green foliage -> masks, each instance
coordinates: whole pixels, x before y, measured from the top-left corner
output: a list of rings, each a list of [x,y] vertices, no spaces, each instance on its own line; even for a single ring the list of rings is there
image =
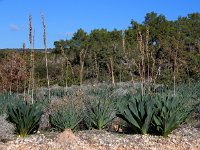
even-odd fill
[[[7,93],[3,93],[5,94],[0,94],[0,115],[8,113],[7,112],[7,106],[10,104],[16,105],[20,100],[20,99],[17,95],[12,93],[13,94]]]
[[[170,21],[164,15],[151,12],[146,14],[143,23],[138,23],[132,19],[130,26],[123,31],[114,29],[115,30],[109,31],[106,29],[93,29],[90,33],[86,33],[83,29],[78,29],[74,34],[70,40],[62,40],[54,42],[55,47],[53,53],[48,53],[49,67],[49,72],[50,84],[58,84],[64,87],[67,79],[68,86],[79,84],[80,66],[80,53],[83,49],[87,51],[84,61],[84,80],[100,82],[111,82],[111,65],[110,58],[112,58],[114,71],[115,81],[118,82],[130,81],[133,76],[135,80],[139,79],[139,72],[138,67],[141,62],[140,51],[138,47],[138,37],[139,27],[143,38],[142,44],[146,45],[146,27],[149,26],[148,50],[149,54],[149,61],[146,56],[144,61],[145,71],[146,76],[149,65],[151,78],[157,83],[173,84],[174,70],[175,72],[176,82],[180,83],[192,81],[198,81],[200,78],[200,48],[199,44],[200,26],[199,17],[200,19],[200,13],[192,13],[184,17],[180,17],[176,20]],[[12,68],[13,65],[9,63],[14,50],[4,50],[0,52],[0,72],[4,73],[0,77],[0,83],[3,82],[0,86],[0,91],[7,90],[8,92],[12,82],[12,90],[18,90],[18,75],[24,75],[24,73],[19,72],[20,70],[15,69],[15,72]],[[45,64],[44,55],[40,50],[35,52],[35,82],[36,86],[47,86]],[[28,74],[30,67],[30,52],[27,51],[26,58],[26,68]],[[23,53],[19,49],[21,57],[14,63],[18,66],[22,66],[18,62],[22,60]],[[68,70],[66,60],[63,62],[65,56],[68,60]],[[64,56],[60,53],[62,48],[64,51]],[[176,54],[177,52],[176,65],[174,63]],[[21,78],[20,86],[22,82],[25,78]],[[147,55],[147,51],[145,48],[145,56]],[[23,90],[21,87],[19,90]]]
[[[123,99],[123,100],[119,102],[117,106],[118,110],[117,115],[121,118],[128,122],[133,128],[137,133],[146,134],[147,134],[148,131],[151,123],[152,118],[154,114],[155,109],[154,106],[154,102],[149,95],[145,95],[143,96],[139,95],[135,96],[137,95],[130,97],[130,99],[128,101]]]
[[[55,80],[55,79],[60,77],[61,79],[61,67],[58,65],[51,63],[49,63],[48,66],[49,76],[50,78]],[[37,64],[35,68],[35,72],[36,76],[40,78],[41,79],[46,78],[46,69],[45,62],[40,62],[40,64]]]
[[[124,97],[121,101],[118,101],[117,106],[118,110],[117,115],[128,123],[136,133],[146,134],[146,133],[163,135],[163,137],[167,137],[170,133],[182,123],[188,119],[195,108],[195,107],[199,102],[198,96],[199,96],[198,92],[198,88],[199,84],[194,84],[193,87],[195,87],[190,89],[186,86],[185,88],[182,84],[182,88],[177,87],[177,95],[173,97],[173,91],[167,88],[163,87],[160,90],[156,88],[156,91],[148,93],[143,96],[134,95],[132,96],[128,96]]]
[[[71,53],[66,54],[69,58],[71,63],[74,65],[78,65],[79,55],[80,48],[84,48],[88,45],[87,55],[85,61],[85,69],[88,69],[84,76],[88,79],[94,79],[96,76],[95,72],[98,66],[98,81],[102,82],[111,80],[110,59],[112,57],[114,65],[114,73],[116,81],[125,81],[130,80],[131,76],[139,77],[138,68],[133,64],[131,60],[134,59],[136,64],[140,63],[140,52],[137,47],[138,41],[137,43],[138,28],[139,26],[142,36],[145,36],[146,32],[146,26],[149,26],[149,37],[148,41],[149,55],[149,61],[150,73],[153,79],[157,74],[156,82],[162,83],[164,82],[168,84],[173,82],[174,68],[176,71],[176,83],[184,82],[191,78],[191,79],[198,80],[200,75],[199,64],[199,46],[198,35],[200,34],[199,25],[199,13],[190,14],[186,17],[181,17],[174,21],[168,21],[164,15],[153,12],[146,14],[143,24],[139,24],[133,20],[131,22],[131,26],[123,32],[115,29],[112,32],[105,29],[95,29],[89,34],[85,33],[81,28],[74,35],[71,40],[65,42],[62,40],[56,42],[62,44],[64,43],[69,45],[67,51]],[[174,67],[174,58],[176,51],[178,54],[176,59],[177,63],[176,69]],[[148,60],[145,57],[145,67],[147,67]],[[157,72],[159,67],[161,69],[159,75]],[[124,45],[122,44],[124,39]],[[144,45],[145,41],[143,41]]]
[[[65,51],[67,46],[67,41],[63,40],[59,40],[61,41],[55,41],[54,44],[55,48],[53,52],[53,53],[57,54],[61,54],[62,52],[61,51],[62,47]]]
[[[5,50],[1,50],[0,53],[0,60],[7,58],[7,57],[15,51],[8,49],[3,49]]]
[[[181,84],[177,86],[177,94],[181,96],[181,99],[185,100],[183,101],[188,101],[193,104],[200,102],[200,81],[198,82],[192,83],[194,82],[187,84]]]
[[[114,106],[109,100],[105,99],[95,99],[88,102],[85,102],[85,108],[84,113],[85,115],[84,120],[86,124],[86,126],[90,129],[96,129],[101,130],[106,128],[112,121],[115,117],[115,113]]]
[[[21,101],[19,101],[16,105],[10,104],[8,106],[8,120],[16,125],[16,133],[20,135],[21,137],[25,137],[30,134],[31,134],[38,129],[41,116],[43,112],[42,113],[41,107],[39,107],[35,104],[29,104],[25,102]]]
[[[56,113],[49,116],[49,120],[50,124],[53,129],[54,130],[59,131],[63,131],[68,128],[72,129],[72,130],[76,128],[74,127],[78,127],[77,126],[82,120],[82,112],[81,110],[76,108],[72,102],[68,103],[70,104],[67,104],[66,108],[59,109]]]
[[[156,104],[155,103],[156,111],[153,117],[153,124],[157,131],[161,133],[163,137],[167,137],[171,132],[172,131],[176,128],[188,117],[192,110],[191,108],[187,108],[183,102],[177,97],[166,95],[161,95],[157,94],[157,95],[154,100],[155,100]]]

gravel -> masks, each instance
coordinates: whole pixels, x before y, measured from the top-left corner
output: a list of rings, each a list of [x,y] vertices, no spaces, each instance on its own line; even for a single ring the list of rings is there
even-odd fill
[[[73,133],[71,131],[72,136],[67,134],[64,137],[60,136],[62,139],[57,138],[59,137],[57,136],[63,133],[57,133],[53,132],[49,133],[32,135],[24,139],[18,137],[14,140],[10,141],[5,144],[0,144],[0,150],[14,150],[12,149],[19,150],[27,150],[25,149],[40,150],[70,150],[200,150],[200,129],[187,125],[185,125],[175,130],[170,134],[168,138],[164,138],[160,136],[149,135],[127,134],[103,131],[95,130],[80,131]],[[65,137],[70,138],[65,140]]]

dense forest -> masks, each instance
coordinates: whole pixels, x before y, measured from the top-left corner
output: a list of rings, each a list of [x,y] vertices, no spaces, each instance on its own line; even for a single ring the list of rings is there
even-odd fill
[[[48,68],[49,80],[51,85],[56,84],[63,86],[69,86],[73,84],[81,85],[90,83],[93,84],[101,82],[113,83],[120,82],[125,82],[129,81],[133,82],[154,83],[170,84],[175,83],[189,83],[200,79],[200,13],[195,13],[189,14],[185,17],[180,17],[176,20],[168,21],[164,15],[160,15],[154,12],[146,14],[143,23],[139,23],[133,20],[128,28],[124,30],[119,30],[115,29],[111,31],[104,29],[93,29],[90,33],[86,33],[83,29],[78,29],[71,39],[67,40],[54,41],[55,48],[48,53]],[[19,90],[24,88],[24,86],[28,87],[29,80],[31,75],[30,70],[34,68],[34,87],[46,86],[47,84],[46,76],[45,55],[42,51],[34,51],[34,57],[30,56],[33,55],[24,45],[22,51],[14,51],[4,50],[0,51],[0,90]]]
[[[155,77],[159,81],[168,83],[172,80],[174,72],[175,71],[177,78],[177,82],[186,81],[190,79],[195,79],[196,81],[199,77],[200,51],[200,14],[196,13],[190,14],[186,17],[179,17],[178,20],[172,21],[168,21],[165,16],[156,14],[154,12],[146,14],[144,22],[140,24],[133,20],[131,22],[131,26],[124,31],[120,30],[107,31],[106,29],[93,29],[89,35],[83,29],[79,29],[70,40],[55,41],[55,49],[54,53],[62,55],[62,48],[64,54],[70,63],[74,68],[80,68],[82,60],[84,64],[84,79],[90,79],[95,77],[97,81],[109,80],[113,73],[116,81],[125,81],[133,79],[134,80],[140,76],[142,67],[146,80],[148,77],[155,81]],[[141,59],[144,59],[144,64],[140,64],[142,63]],[[80,72],[78,70],[74,72]]]

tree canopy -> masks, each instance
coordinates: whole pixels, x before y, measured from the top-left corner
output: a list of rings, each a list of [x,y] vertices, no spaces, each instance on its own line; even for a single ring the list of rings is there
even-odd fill
[[[173,72],[175,54],[177,54],[176,62],[177,60],[177,75],[180,81],[184,81],[189,78],[194,79],[198,79],[200,75],[200,13],[195,13],[189,14],[185,17],[180,17],[176,20],[170,22],[164,15],[151,12],[146,14],[143,23],[139,23],[133,20],[131,20],[130,26],[124,31],[115,29],[111,31],[104,29],[94,29],[88,34],[82,29],[78,29],[71,39],[67,41],[62,40],[54,42],[55,48],[55,53],[59,53],[61,44],[69,53],[73,64],[79,65],[79,52],[84,48],[88,48],[85,61],[86,68],[94,72],[94,61],[98,62],[101,76],[110,72],[109,61],[112,57],[114,64],[114,71],[119,81],[119,72],[121,72],[121,81],[128,79],[130,74],[130,67],[133,74],[137,77],[138,73],[136,65],[140,58],[140,53],[138,45],[138,33],[141,32],[143,47],[148,43],[148,50],[144,50],[153,58],[148,62],[155,67],[152,72],[156,73],[159,67],[160,73],[156,80],[170,80]],[[146,30],[148,26],[149,31],[148,41],[146,41]],[[145,55],[145,66],[147,66],[147,59]]]

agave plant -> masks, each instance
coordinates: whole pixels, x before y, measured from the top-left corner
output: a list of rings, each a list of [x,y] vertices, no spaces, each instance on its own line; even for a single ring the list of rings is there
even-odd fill
[[[156,112],[153,117],[153,124],[157,131],[161,133],[163,137],[166,137],[176,128],[188,117],[192,110],[192,109],[185,106],[183,102],[177,97],[166,95],[161,95],[157,94],[156,98],[155,96],[156,105],[155,103],[156,111]]]
[[[83,117],[82,116],[82,112],[74,106],[72,102],[68,103],[70,104],[67,104],[66,108],[62,108],[57,111],[56,113],[49,116],[49,121],[52,128],[57,131],[63,131],[68,128],[73,129],[71,130],[75,129],[76,126],[81,122]]]
[[[123,119],[132,126],[135,131],[142,134],[147,134],[147,133],[149,129],[154,112],[154,103],[149,95],[140,96],[142,95],[140,95],[136,96],[137,95],[133,96],[127,101],[120,101],[117,105],[118,110],[117,115],[118,116]]]
[[[40,120],[43,112],[42,113],[41,107],[37,107],[39,106],[35,104],[29,104],[23,101],[19,101],[17,104],[13,105],[14,104],[9,104],[8,107],[8,120],[14,124],[16,125],[16,133],[20,135],[20,137],[25,137],[30,134],[31,134],[38,129]]]
[[[115,111],[113,103],[106,99],[95,99],[97,100],[93,100],[90,102],[85,103],[85,108],[84,112],[85,115],[84,120],[86,124],[86,126],[90,129],[97,129],[99,130],[104,129],[112,122],[115,117]]]

